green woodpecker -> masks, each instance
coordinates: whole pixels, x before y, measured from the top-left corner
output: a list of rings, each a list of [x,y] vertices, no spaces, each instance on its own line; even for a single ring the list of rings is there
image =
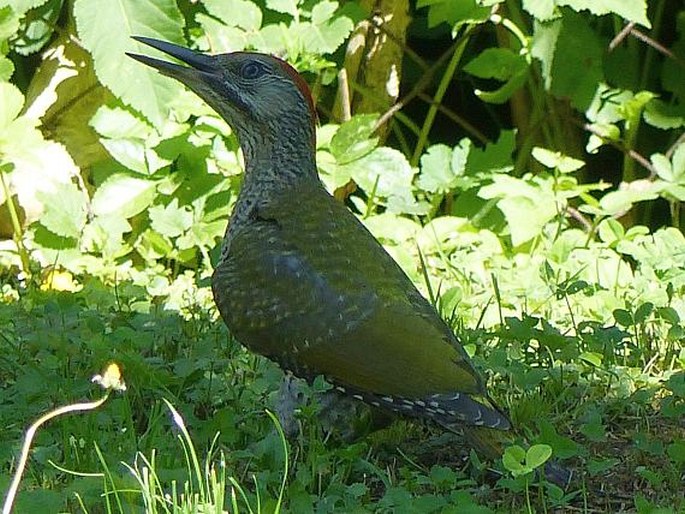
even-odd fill
[[[133,38],[181,61],[185,66],[141,55],[130,56],[185,84],[227,121],[238,137],[245,161],[245,181],[230,219],[211,284],[218,310],[233,336],[252,351],[268,357],[296,375],[309,379],[321,374],[341,392],[365,402],[403,414],[430,419],[451,430],[465,433],[469,442],[491,459],[501,452],[499,431],[511,429],[509,420],[488,396],[484,382],[450,328],[373,236],[347,208],[327,192],[318,176],[315,155],[315,107],[304,79],[284,60],[250,51],[210,56],[154,39],[137,37]]]

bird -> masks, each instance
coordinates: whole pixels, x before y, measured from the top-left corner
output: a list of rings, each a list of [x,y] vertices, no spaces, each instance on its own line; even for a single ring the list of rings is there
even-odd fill
[[[305,79],[290,65],[276,56],[244,51],[211,55],[148,37],[134,35],[133,39],[176,59],[180,64],[134,53],[129,56],[186,85],[229,123],[240,142],[245,168],[243,185],[232,212],[211,281],[216,306],[232,336],[249,350],[266,357],[296,376],[310,380],[321,375],[339,392],[376,407],[432,421],[461,435],[489,460],[500,456],[506,439],[499,436],[512,430],[510,419],[490,397],[484,381],[450,327],[378,241],[343,203],[328,193],[318,175],[316,160],[316,109]]]

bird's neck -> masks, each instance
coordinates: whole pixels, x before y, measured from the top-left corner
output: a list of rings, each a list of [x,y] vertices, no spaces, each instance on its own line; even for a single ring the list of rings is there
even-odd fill
[[[323,185],[319,179],[316,166],[314,142],[313,138],[294,140],[287,137],[264,137],[263,132],[257,137],[241,138],[241,146],[245,162],[245,172],[243,185],[231,216],[222,247],[222,260],[227,257],[232,240],[236,233],[248,225],[250,220],[273,201],[284,195],[290,194],[305,183],[311,183],[314,187],[323,189]]]
[[[295,145],[284,145],[282,138],[276,143],[264,138],[257,147],[243,148],[245,163],[245,173],[241,197],[255,196],[262,203],[268,203],[274,195],[286,194],[304,181],[319,181],[316,165],[314,149],[309,145],[305,148]]]
[[[287,189],[301,180],[318,180],[315,158],[315,132],[311,117],[299,111],[288,112],[279,118],[235,126],[245,161],[245,188],[255,188],[260,195],[268,194],[272,191]]]

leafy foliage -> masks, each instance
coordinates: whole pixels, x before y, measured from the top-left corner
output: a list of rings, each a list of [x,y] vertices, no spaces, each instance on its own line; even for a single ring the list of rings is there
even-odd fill
[[[122,364],[130,390],[96,415],[65,419],[39,435],[17,511],[98,510],[103,489],[123,505],[142,508],[144,495],[127,493],[146,467],[155,471],[161,494],[186,473],[162,399],[171,397],[211,468],[213,440],[223,447],[229,476],[258,478],[230,508],[248,510],[262,498],[264,511],[278,509],[284,479],[283,508],[293,512],[486,512],[591,506],[613,512],[630,499],[638,512],[681,510],[685,451],[681,423],[685,410],[685,269],[682,203],[685,199],[684,86],[685,10],[669,1],[563,0],[435,0],[418,2],[407,34],[383,32],[391,12],[366,12],[365,3],[291,0],[112,1],[13,0],[0,4],[0,309],[1,465],[9,473],[22,428],[46,409],[90,394],[84,378],[114,359]],[[176,83],[124,57],[124,51],[141,51],[129,35],[147,35],[211,52],[258,50],[286,57],[309,80],[323,121],[317,132],[317,160],[324,185],[356,213],[454,327],[478,366],[489,372],[492,395],[505,405],[532,445],[508,447],[494,479],[474,455],[465,469],[453,449],[460,441],[404,421],[355,441],[326,426],[325,383],[305,389],[297,419],[302,431],[291,442],[292,467],[285,476],[282,445],[262,407],[276,403],[280,373],[272,364],[249,354],[227,336],[214,311],[207,280],[242,179],[239,145],[225,121]],[[388,62],[385,92],[369,90],[352,70],[385,44],[405,44],[406,62]],[[346,112],[340,105],[352,93],[374,98],[399,89],[402,109],[392,113]],[[586,482],[567,493],[540,478],[549,458],[575,470]],[[74,477],[49,464],[76,471],[104,471],[107,478]],[[352,84],[337,73],[344,66]]]

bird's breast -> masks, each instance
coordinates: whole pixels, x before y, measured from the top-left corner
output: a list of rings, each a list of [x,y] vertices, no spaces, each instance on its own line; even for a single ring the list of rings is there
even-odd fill
[[[280,352],[299,352],[313,345],[326,344],[344,344],[345,337],[373,314],[379,302],[378,294],[364,280],[347,270],[338,266],[326,267],[319,256],[315,258],[284,240],[277,227],[257,227],[236,236],[222,263],[216,268],[213,283],[214,295],[221,314],[232,333],[244,344],[254,351],[273,357]]]

